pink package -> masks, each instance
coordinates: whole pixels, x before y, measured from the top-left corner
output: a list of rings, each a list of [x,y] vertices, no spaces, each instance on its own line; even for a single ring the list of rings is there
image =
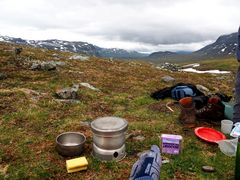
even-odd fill
[[[168,134],[162,134],[161,137],[161,147],[162,153],[169,154],[179,154],[181,152],[182,136],[178,135]]]

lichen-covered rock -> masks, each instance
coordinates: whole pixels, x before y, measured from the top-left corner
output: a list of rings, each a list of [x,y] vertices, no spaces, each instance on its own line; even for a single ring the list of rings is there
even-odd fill
[[[36,63],[36,62],[32,64],[33,65],[29,68],[32,70],[38,70],[47,71],[56,70],[56,65],[57,65],[56,63],[52,61],[53,62],[48,62]]]
[[[56,68],[56,64],[49,62],[45,62],[41,64],[41,69],[45,71],[49,71],[57,69]]]
[[[71,88],[66,88],[58,90],[56,92],[57,97],[61,99],[77,99],[78,95],[77,92],[79,88],[79,86],[77,85],[75,85]]]

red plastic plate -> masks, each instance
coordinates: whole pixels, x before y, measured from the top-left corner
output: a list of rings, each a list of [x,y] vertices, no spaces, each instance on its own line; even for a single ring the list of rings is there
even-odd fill
[[[216,143],[217,141],[226,139],[225,135],[222,133],[214,129],[205,127],[199,127],[195,129],[195,132],[196,136],[197,136],[203,140],[208,141],[206,142]]]

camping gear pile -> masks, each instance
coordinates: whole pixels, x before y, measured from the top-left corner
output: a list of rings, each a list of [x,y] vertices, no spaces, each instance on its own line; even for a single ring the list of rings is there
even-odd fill
[[[185,83],[179,83],[171,87],[167,87],[152,93],[151,97],[158,100],[167,98],[171,98],[178,101],[180,109],[181,109],[179,117],[180,122],[190,127],[194,127],[196,120],[205,121],[210,121],[219,122],[226,117],[228,119],[232,117],[233,107],[228,103],[232,97],[227,95],[223,93],[218,93],[207,95],[200,91],[196,85]]]
[[[179,117],[179,121],[186,127],[191,128],[196,127],[197,124],[201,122],[206,122],[210,123],[212,122],[217,123],[221,123],[221,132],[209,127],[197,127],[194,131],[196,136],[202,140],[211,143],[217,143],[220,149],[225,155],[232,156],[236,156],[237,145],[237,137],[240,136],[240,123],[235,123],[234,126],[232,121],[233,115],[233,106],[228,102],[231,100],[231,96],[227,96],[226,94],[222,93],[218,93],[205,95],[198,87],[192,84],[180,83],[170,87],[167,87],[152,93],[151,97],[158,100],[168,98],[176,99],[180,109]],[[227,134],[236,139],[231,139],[227,140],[225,134]],[[174,110],[168,106],[171,103],[167,103],[167,107],[172,113]],[[172,103],[176,105],[176,102]]]
[[[91,128],[93,135],[93,142],[92,146],[93,150],[93,156],[103,161],[109,161],[114,160],[118,161],[123,159],[126,155],[125,148],[125,133],[128,127],[128,122],[124,119],[116,117],[103,117],[95,120],[91,122]],[[73,157],[74,156],[79,156],[83,151],[86,138],[82,133],[74,132],[66,132],[61,134],[56,137],[56,149],[59,154],[63,156]],[[82,156],[84,157],[74,158],[76,159],[67,160],[66,163],[67,172],[70,173],[88,169],[87,168],[88,163],[86,157]]]
[[[179,119],[182,124],[191,128],[196,126],[196,120],[211,120],[217,122],[225,118],[225,113],[226,111],[224,102],[228,102],[231,98],[221,93],[217,93],[213,95],[205,95],[192,84],[179,83],[175,86],[163,89],[151,94],[151,97],[158,99],[163,99],[167,97],[170,97],[178,101],[179,109],[180,107]],[[121,161],[126,155],[125,148],[125,133],[128,127],[128,122],[124,119],[116,117],[101,117],[103,118],[98,118],[91,122],[90,127],[93,135],[92,144],[92,155],[102,161]],[[138,161],[133,165],[130,177],[130,179],[141,179],[142,177],[152,179],[159,179],[160,175],[160,168],[162,163],[160,149],[157,145],[153,145],[150,150],[141,155]],[[56,137],[56,149],[60,155],[71,157],[80,156],[83,151],[84,145],[86,138],[82,133],[74,132],[65,132]],[[236,151],[236,145],[235,141],[227,140],[224,134],[211,128],[203,127],[199,127],[195,129],[195,133],[201,140],[219,144],[220,150],[226,154],[234,155]],[[181,135],[166,134],[162,134],[160,146],[161,148],[161,152],[167,154],[173,154],[177,155],[181,153],[183,147],[182,145],[183,139]],[[85,156],[72,159],[66,161],[67,172],[70,173],[88,169],[87,168],[88,162]],[[227,128],[231,130],[232,126],[231,127],[223,120],[223,130]],[[240,133],[240,125],[237,124],[234,129],[234,133]]]
[[[93,134],[92,149],[92,155],[98,159],[102,161],[113,161],[111,160],[119,161],[123,159],[126,155],[125,148],[125,133],[128,127],[128,122],[124,119],[117,117],[101,117],[103,118],[98,118],[91,122],[90,126]],[[76,157],[81,155],[84,149],[84,145],[86,138],[82,133],[74,132],[66,132],[61,134],[56,137],[56,149],[59,154],[63,156],[72,157],[76,158],[66,160],[66,168],[68,173],[72,173],[84,170],[87,170],[88,162],[85,156],[80,157]],[[150,150],[142,154],[139,159],[135,163],[132,168],[130,179],[135,180],[145,178],[156,180],[158,180],[160,176],[160,168],[162,164],[160,149],[158,145],[152,145]],[[182,147],[182,136],[178,135],[162,134],[161,139],[161,145],[162,153],[169,154],[180,154]]]

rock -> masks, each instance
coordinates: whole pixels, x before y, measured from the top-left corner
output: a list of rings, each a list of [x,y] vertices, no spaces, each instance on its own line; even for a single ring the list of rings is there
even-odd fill
[[[3,80],[7,78],[7,75],[6,75],[2,73],[0,73],[0,80]]]
[[[72,56],[68,59],[73,60],[79,60],[84,61],[89,60],[89,57],[88,56],[78,55],[74,55]]]
[[[145,138],[146,137],[139,135],[135,137],[133,137],[133,140],[142,142],[143,140],[144,142]]]
[[[33,63],[30,68],[32,70],[41,70],[41,64]]]
[[[50,61],[48,62],[56,66],[62,66],[66,65],[66,63],[61,61]]]
[[[211,166],[202,166],[202,170],[205,172],[214,172],[215,170],[215,168]]]
[[[169,76],[165,76],[161,78],[163,81],[168,83],[169,82],[174,82],[175,80],[173,77]]]
[[[53,99],[56,101],[62,103],[72,104],[75,103],[73,104],[78,104],[82,101],[79,100],[71,99]]]
[[[204,93],[208,93],[209,91],[209,89],[202,85],[197,84],[196,86],[198,90]]]
[[[165,70],[174,71],[179,71],[180,67],[178,65],[169,63],[165,62],[167,63],[159,64],[161,65],[156,67],[156,68]]]
[[[126,134],[125,139],[129,139],[133,137],[134,136],[133,133],[128,133],[130,134]]]
[[[77,92],[79,88],[79,86],[77,85],[75,85],[71,88],[66,88],[59,90],[57,90],[56,94],[58,98],[63,99],[76,99],[78,96]]]
[[[46,62],[41,64],[41,69],[45,71],[49,71],[57,69],[56,68],[56,64],[50,62]]]
[[[36,62],[32,64],[33,65],[29,68],[32,70],[37,70],[48,71],[55,70],[56,68],[56,64],[57,63],[53,62],[49,61],[51,62],[41,62],[43,63],[39,62],[41,63],[36,63]]]
[[[60,55],[55,53],[51,55],[53,56],[51,57],[60,58]]]
[[[168,158],[164,157],[162,157],[162,164],[166,164],[171,162],[170,161]]]
[[[80,126],[88,126],[89,127],[91,123],[91,121],[81,121],[80,124]]]
[[[100,89],[96,88],[88,83],[80,83],[80,85],[88,88],[95,91],[100,91],[98,90]]]

